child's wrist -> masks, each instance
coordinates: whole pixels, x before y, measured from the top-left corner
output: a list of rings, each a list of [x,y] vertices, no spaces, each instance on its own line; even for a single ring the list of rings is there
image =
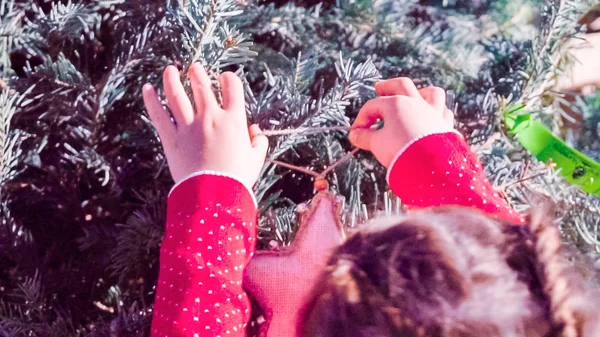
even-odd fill
[[[389,185],[390,181],[390,175],[395,165],[398,161],[401,156],[405,153],[407,149],[417,142],[430,136],[451,133],[456,134],[462,137],[465,137],[461,133],[454,129],[449,129],[447,130],[435,131],[427,133],[414,137],[409,141],[396,153],[387,169],[386,180]]]
[[[183,177],[176,182],[169,192],[168,197],[170,197],[177,188],[184,184],[188,180],[198,176],[207,175],[221,177],[226,177],[231,179],[242,185],[247,192],[251,198],[256,209],[258,206],[257,201],[251,186],[247,186],[243,181],[243,180],[236,176],[232,174],[226,172],[211,170],[198,170],[187,175]]]

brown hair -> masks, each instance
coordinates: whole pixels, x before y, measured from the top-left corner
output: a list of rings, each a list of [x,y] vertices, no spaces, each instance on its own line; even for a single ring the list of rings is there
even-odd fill
[[[394,336],[419,337],[437,336],[442,337],[578,337],[599,336],[597,315],[591,306],[595,302],[586,291],[586,283],[567,266],[561,247],[559,232],[549,219],[538,212],[529,217],[529,226],[515,225],[499,221],[473,210],[455,207],[443,207],[379,220],[351,236],[335,250],[301,313],[296,336],[327,337],[390,337]]]

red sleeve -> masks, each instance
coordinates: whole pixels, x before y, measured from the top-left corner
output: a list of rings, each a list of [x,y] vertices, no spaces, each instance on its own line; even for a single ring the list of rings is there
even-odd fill
[[[256,207],[251,193],[237,180],[224,176],[203,174],[185,180],[174,189],[168,198],[166,230],[160,253],[160,267],[151,332],[151,337],[208,336],[245,336],[245,327],[250,317],[250,303],[242,287],[243,271],[254,253],[256,240]]]
[[[388,173],[388,180],[390,187],[408,208],[421,208],[444,205],[457,205],[475,207],[488,213],[518,223],[522,223],[521,216],[515,211],[509,207],[505,200],[500,197],[486,177],[479,159],[472,151],[462,136],[457,131],[430,135],[415,140],[399,153],[393,162]]]

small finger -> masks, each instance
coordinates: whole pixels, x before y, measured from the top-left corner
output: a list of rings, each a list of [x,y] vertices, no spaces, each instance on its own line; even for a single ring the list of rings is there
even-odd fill
[[[419,92],[423,99],[433,107],[435,111],[443,113],[446,108],[446,93],[442,88],[430,86],[431,87],[426,87],[419,90]]]
[[[410,78],[404,77],[395,78],[382,81],[375,84],[375,89],[378,95],[383,96],[403,95],[411,97],[421,97],[414,83]]]
[[[163,83],[169,106],[178,125],[190,125],[193,121],[193,108],[181,82],[179,72],[176,66],[168,65],[163,74]]]
[[[370,128],[380,119],[383,119],[384,124],[386,112],[393,108],[393,106],[398,96],[387,96],[373,99],[365,103],[359,112],[357,117],[352,126],[349,136],[350,142],[355,146],[365,150],[371,150],[372,142],[373,137],[378,130]]]
[[[357,147],[364,150],[370,151],[372,148],[372,142],[374,134],[378,130],[363,128],[358,128],[350,130],[349,139],[352,144]]]
[[[256,124],[254,124],[249,127],[249,134],[252,146],[261,156],[265,157],[268,150],[269,142],[267,137],[263,134],[261,128]]]
[[[208,110],[215,110],[219,108],[216,98],[212,89],[212,84],[210,78],[202,65],[198,63],[195,63],[189,67],[188,75],[191,82],[195,105],[196,105],[196,113],[202,114]]]
[[[163,144],[171,142],[172,139],[176,131],[175,126],[171,120],[169,114],[164,108],[154,88],[149,84],[145,84],[142,88],[143,99],[152,123],[156,129]]]
[[[223,100],[223,109],[228,111],[235,112],[241,114],[245,117],[245,102],[244,91],[242,82],[238,76],[231,72],[225,72],[220,75],[219,80],[221,85],[221,89]]]
[[[380,97],[367,101],[360,110],[355,120],[352,125],[352,128],[369,128],[376,123],[378,119],[383,119],[384,115],[385,109],[388,105],[386,97]]]
[[[454,128],[454,114],[452,110],[445,108],[444,107],[443,118],[443,119],[446,124],[449,128]]]

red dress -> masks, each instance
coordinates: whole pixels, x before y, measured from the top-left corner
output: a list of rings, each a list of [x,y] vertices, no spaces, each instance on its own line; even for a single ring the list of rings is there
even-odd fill
[[[168,198],[166,233],[161,248],[160,259],[161,263],[151,331],[151,337],[207,336],[216,337],[245,336],[245,328],[250,316],[250,302],[242,288],[243,271],[254,253],[256,241],[256,204],[252,192],[234,178],[215,172],[199,172],[189,177],[174,187]],[[469,148],[462,136],[454,132],[447,132],[418,138],[401,150],[392,163],[388,172],[388,180],[390,187],[410,209],[442,205],[460,205],[478,208],[493,215],[518,223],[521,219],[494,190],[484,174],[478,158]]]

